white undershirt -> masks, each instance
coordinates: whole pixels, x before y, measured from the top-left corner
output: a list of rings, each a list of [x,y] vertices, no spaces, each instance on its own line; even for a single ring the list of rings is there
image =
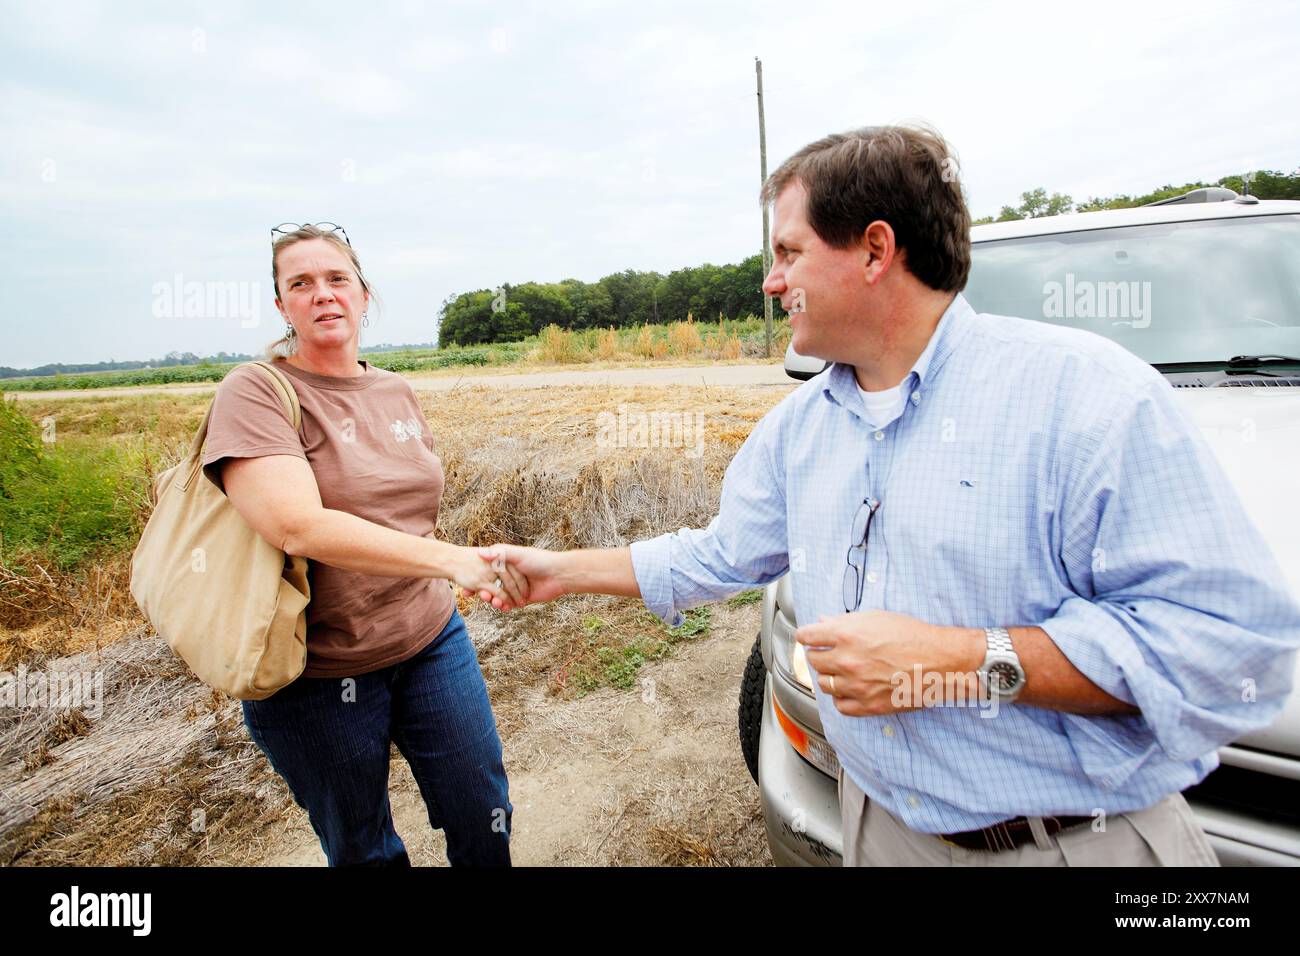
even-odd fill
[[[866,391],[858,384],[858,389],[862,396],[866,417],[877,430],[882,430],[901,415],[906,402],[902,389],[903,382],[896,387],[879,391]]]

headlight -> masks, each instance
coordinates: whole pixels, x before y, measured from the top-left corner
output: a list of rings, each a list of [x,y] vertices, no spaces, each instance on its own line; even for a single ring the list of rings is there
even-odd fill
[[[772,630],[772,658],[779,672],[788,679],[802,688],[811,695],[813,690],[810,669],[807,662],[805,646],[795,640],[795,629],[791,621],[778,605],[774,607]]]

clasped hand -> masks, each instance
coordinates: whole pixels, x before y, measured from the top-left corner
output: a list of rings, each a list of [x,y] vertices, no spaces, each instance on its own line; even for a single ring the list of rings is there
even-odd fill
[[[490,546],[478,548],[466,565],[467,573],[466,580],[457,579],[458,584],[498,610],[508,611],[529,605],[550,601],[566,592],[559,578],[561,554],[542,549],[502,544]]]

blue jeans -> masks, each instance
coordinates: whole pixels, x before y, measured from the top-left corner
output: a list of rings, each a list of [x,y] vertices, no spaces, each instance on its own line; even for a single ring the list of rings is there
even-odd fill
[[[243,701],[243,715],[251,737],[286,782],[296,802],[306,810],[330,865],[411,865],[404,845],[394,828],[388,792],[390,740],[408,761],[425,802],[433,829],[445,829],[448,861],[453,865],[509,865],[510,804],[499,736],[481,671],[462,616],[456,610],[444,630],[413,658],[379,670],[349,678],[300,678],[263,701]]]

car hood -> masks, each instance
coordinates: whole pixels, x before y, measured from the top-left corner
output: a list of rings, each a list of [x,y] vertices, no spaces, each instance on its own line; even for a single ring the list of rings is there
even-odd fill
[[[1297,475],[1300,471],[1300,388],[1213,388],[1177,388],[1179,401],[1203,433],[1236,490],[1245,509],[1281,567],[1293,594],[1300,600],[1300,508],[1296,507]],[[1300,665],[1297,661],[1294,689],[1284,712],[1267,730],[1241,738],[1237,743],[1300,757]]]

